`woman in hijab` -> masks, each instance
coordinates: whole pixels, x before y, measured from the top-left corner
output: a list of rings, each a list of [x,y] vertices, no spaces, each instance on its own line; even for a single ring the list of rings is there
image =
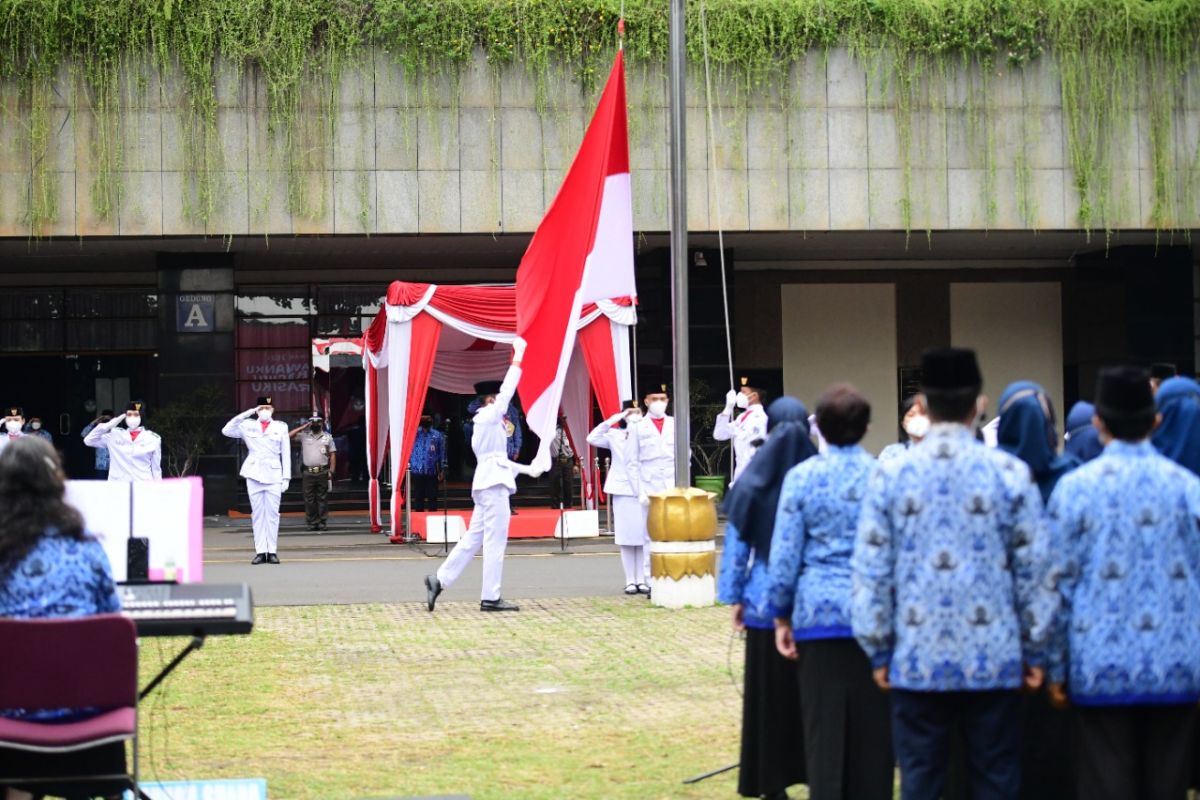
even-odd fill
[[[1159,452],[1194,473],[1200,476],[1200,385],[1194,379],[1183,377],[1171,377],[1160,385],[1156,400],[1162,420],[1152,436],[1152,442]]]
[[[724,508],[728,517],[718,587],[718,600],[733,606],[733,626],[746,634],[745,675],[741,753],[738,792],[745,797],[787,798],[786,787],[805,781],[804,760],[796,665],[775,651],[773,614],[768,601],[768,562],[779,495],[785,475],[791,468],[818,453],[810,437],[807,410],[799,400],[784,396],[771,403],[768,409],[768,437],[726,498]]]
[[[1084,401],[1079,401],[1073,405],[1066,419],[1065,444],[1065,452],[1073,456],[1081,463],[1085,463],[1097,457],[1104,449],[1099,437],[1099,433],[1092,423],[1095,412],[1094,404]]]
[[[1058,453],[1054,412],[1049,396],[1040,385],[1030,382],[1017,382],[1009,385],[1000,398],[997,446],[1025,462],[1029,467],[1045,503],[1061,477],[1080,464],[1074,456]]]
[[[1030,382],[1018,382],[1010,385],[1001,396],[999,403],[998,447],[1027,463],[1045,503],[1063,476],[1079,465],[1079,459],[1068,453],[1058,454],[1054,410],[1049,396],[1040,385]],[[1074,796],[1070,719],[1066,711],[1052,708],[1044,691],[1026,697],[1023,705],[1022,770],[1021,798],[1068,800]]]

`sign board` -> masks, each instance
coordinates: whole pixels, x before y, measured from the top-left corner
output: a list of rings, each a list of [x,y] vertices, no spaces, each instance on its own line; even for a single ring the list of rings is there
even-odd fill
[[[177,296],[176,319],[176,329],[178,333],[212,333],[215,329],[215,296],[211,294],[181,294]]]
[[[191,781],[142,782],[138,786],[150,800],[267,800],[267,784],[265,779],[238,779]],[[126,791],[124,795],[125,800],[133,800],[131,792]]]
[[[114,579],[119,582],[126,579],[127,543],[130,536],[149,539],[149,578],[156,581],[173,580],[183,583],[203,582],[203,485],[199,477],[133,483],[121,481],[67,481],[66,500],[83,514],[86,529],[97,536],[109,557]]]

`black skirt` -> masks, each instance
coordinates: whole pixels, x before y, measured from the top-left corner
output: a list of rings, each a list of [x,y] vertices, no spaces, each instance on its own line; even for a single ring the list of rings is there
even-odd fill
[[[801,659],[799,681],[810,793],[816,800],[891,800],[894,791],[895,763],[892,746],[890,705],[888,697],[874,682],[869,661],[854,639],[829,639],[800,642]]]
[[[780,792],[793,785],[805,782],[804,755],[796,663],[780,656],[776,648],[773,630],[746,628],[745,679],[741,750],[738,787],[739,794],[746,797],[759,797]]]

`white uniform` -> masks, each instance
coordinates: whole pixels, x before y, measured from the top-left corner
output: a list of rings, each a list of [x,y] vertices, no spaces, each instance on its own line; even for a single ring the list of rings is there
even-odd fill
[[[471,444],[478,462],[472,485],[473,511],[468,529],[437,571],[437,579],[443,587],[451,587],[482,546],[483,556],[481,600],[493,601],[501,598],[502,571],[511,513],[509,501],[516,488],[513,466],[507,456],[508,434],[504,418],[521,376],[520,366],[510,366],[494,402],[481,407],[474,417]]]
[[[635,454],[637,423],[632,423],[623,429],[616,426],[623,417],[623,413],[602,422],[586,438],[591,446],[608,449],[612,455],[604,488],[612,508],[615,544],[619,546],[627,585],[647,584],[648,536],[645,511],[639,498],[642,494],[639,467]]]
[[[673,416],[664,416],[661,433],[651,418],[647,416],[630,428],[636,432],[632,461],[636,460],[642,493],[649,494],[664,491],[675,486],[675,424]]]
[[[109,454],[108,480],[131,481],[161,480],[161,438],[154,432],[139,428],[134,432],[117,426],[126,418],[120,414],[107,423],[95,425],[82,441],[89,447],[107,449]]]
[[[727,441],[732,439],[734,452],[734,470],[731,485],[735,482],[750,462],[758,448],[756,442],[760,442],[766,438],[768,420],[767,415],[761,404],[755,403],[733,419],[732,412],[723,412],[717,416],[712,438],[718,441]]]
[[[287,424],[274,419],[264,429],[260,421],[248,418],[256,412],[252,410],[235,416],[222,429],[223,436],[244,440],[248,453],[239,474],[246,479],[251,508],[256,553],[276,553],[279,527],[279,506],[282,493],[287,489],[291,474],[291,452]]]
[[[26,434],[22,432],[19,432],[15,434],[4,432],[1,425],[0,428],[0,451],[11,441],[16,439],[23,438]]]

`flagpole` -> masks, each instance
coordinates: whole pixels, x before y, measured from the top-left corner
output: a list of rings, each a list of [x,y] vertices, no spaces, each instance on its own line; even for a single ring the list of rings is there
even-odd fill
[[[690,487],[690,392],[687,235],[685,147],[685,0],[671,0],[669,28],[670,60],[669,98],[670,114],[670,259],[672,279],[674,412],[676,429],[675,446],[676,486]]]

